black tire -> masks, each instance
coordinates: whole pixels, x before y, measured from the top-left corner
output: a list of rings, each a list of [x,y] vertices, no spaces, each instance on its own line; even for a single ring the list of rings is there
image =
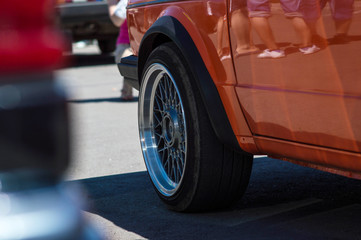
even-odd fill
[[[106,39],[100,40],[98,38],[98,42],[99,50],[100,48],[102,54],[107,54],[111,53],[115,51],[116,41],[116,39],[114,38],[110,39]]]
[[[148,58],[144,68],[139,96],[139,127],[142,149],[149,176],[158,195],[166,204],[170,208],[177,211],[204,211],[229,207],[239,199],[245,191],[248,184],[252,167],[253,156],[241,151],[236,151],[222,144],[215,135],[198,90],[195,84],[195,80],[186,60],[174,43],[166,43],[154,49]]]

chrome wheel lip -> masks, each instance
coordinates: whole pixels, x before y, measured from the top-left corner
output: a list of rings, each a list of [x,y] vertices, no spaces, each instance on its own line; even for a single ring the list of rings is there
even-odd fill
[[[179,188],[184,178],[184,170],[186,166],[187,152],[187,132],[184,109],[178,88],[171,74],[163,64],[155,63],[149,66],[143,77],[141,89],[139,93],[139,117],[138,121],[141,147],[148,172],[154,185],[161,194],[167,197],[173,196]],[[167,146],[168,155],[167,153],[168,160],[176,161],[177,168],[174,173],[175,182],[167,172],[160,156],[156,140],[157,139],[153,115],[155,110],[156,92],[164,76],[167,76],[174,89],[175,97],[179,101],[180,109],[179,111],[170,108],[162,113],[162,128],[162,135],[165,135],[163,144]],[[181,170],[179,169],[178,158],[181,155],[185,157],[179,159],[183,165]],[[179,150],[180,145],[173,145],[178,143],[183,138],[182,144],[184,149]],[[182,122],[182,128],[181,133],[179,126],[174,126]],[[180,118],[175,116],[174,110],[179,114]],[[181,171],[180,178],[177,178],[178,174],[178,170]],[[175,165],[173,161],[172,165]]]

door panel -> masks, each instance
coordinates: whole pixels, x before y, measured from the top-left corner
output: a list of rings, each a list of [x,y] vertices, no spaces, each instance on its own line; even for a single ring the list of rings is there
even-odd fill
[[[316,31],[324,40],[318,38],[316,43],[321,49],[316,53],[305,55],[299,51],[299,44],[303,44],[301,38],[296,32],[292,20],[285,18],[283,9],[279,3],[272,3],[271,11],[272,15],[268,20],[278,47],[284,50],[286,55],[284,58],[272,59],[261,59],[257,57],[258,53],[246,52],[239,55],[237,47],[248,42],[251,50],[252,43],[261,50],[266,48],[265,41],[261,40],[253,25],[241,24],[236,24],[237,11],[242,13],[236,5],[230,2],[230,36],[237,80],[236,91],[248,121],[253,133],[257,135],[357,152],[361,151],[361,1],[355,1],[353,7],[352,21],[348,33],[349,37],[341,40],[335,38],[337,21],[328,3],[322,11],[322,15],[317,24]],[[243,38],[240,30],[239,26],[243,26]],[[251,37],[246,37],[248,31]],[[242,41],[238,40],[241,35]]]

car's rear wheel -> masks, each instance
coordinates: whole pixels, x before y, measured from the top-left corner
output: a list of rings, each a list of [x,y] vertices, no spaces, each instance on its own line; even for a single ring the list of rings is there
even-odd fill
[[[200,211],[228,207],[242,196],[248,184],[251,170],[253,157],[246,153],[234,150],[221,143],[215,135],[195,82],[194,76],[191,71],[186,60],[178,48],[172,43],[167,43],[155,48],[148,58],[143,72],[139,100],[139,127],[142,151],[150,178],[160,198],[172,209],[179,211]]]

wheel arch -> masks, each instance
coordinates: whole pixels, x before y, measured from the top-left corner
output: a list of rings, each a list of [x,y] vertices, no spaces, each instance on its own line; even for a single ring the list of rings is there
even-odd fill
[[[139,86],[141,85],[141,81],[142,81],[141,77],[144,70],[144,67],[149,56],[152,51],[157,47],[164,43],[173,41],[174,42],[166,33],[155,31],[151,27],[148,31],[143,38],[140,46],[138,60],[138,66]]]
[[[224,107],[217,89],[199,52],[192,38],[182,23],[172,16],[162,16],[148,29],[143,38],[140,45],[138,57],[138,73],[139,87],[141,84],[141,78],[145,64],[152,50],[163,43],[173,41],[182,52],[187,60],[192,72],[197,79],[196,84],[201,94],[202,99],[212,125],[214,131],[221,142],[235,149],[242,150],[239,144],[229,121]]]

